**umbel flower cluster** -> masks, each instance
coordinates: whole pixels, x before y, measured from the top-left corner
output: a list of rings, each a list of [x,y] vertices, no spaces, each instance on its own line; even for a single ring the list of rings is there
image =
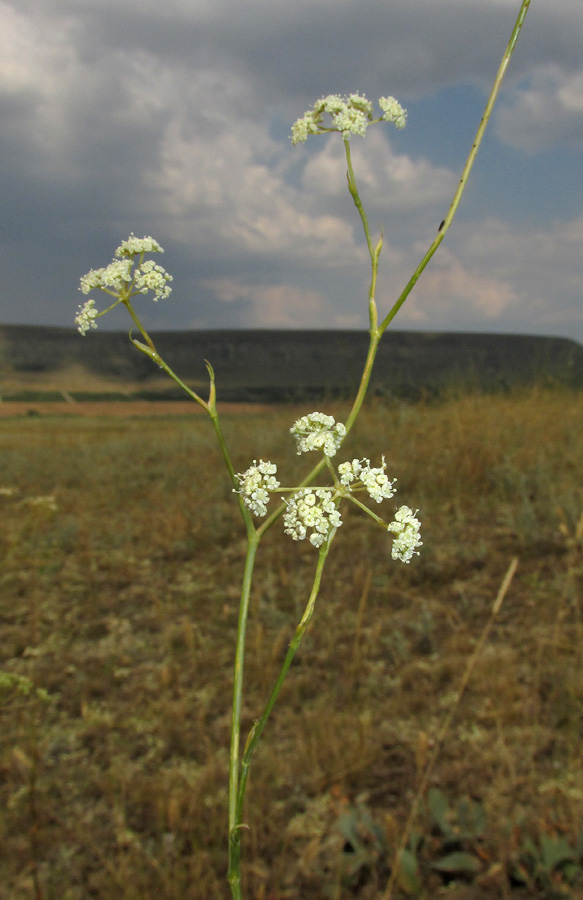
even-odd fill
[[[75,319],[79,332],[84,336],[90,328],[97,328],[96,318],[120,302],[127,302],[135,294],[145,294],[152,290],[154,301],[167,298],[171,292],[169,284],[173,279],[163,268],[152,260],[143,260],[146,253],[164,253],[163,249],[153,237],[136,238],[133,234],[115,250],[115,259],[106,267],[91,271],[80,279],[80,291],[86,295],[93,290],[98,289],[116,298],[116,302],[106,310],[99,312],[93,299],[87,300],[84,304],[79,306],[79,312]],[[134,269],[134,262],[137,255],[139,259]]]
[[[343,499],[351,500],[394,536],[392,547],[392,558],[409,563],[422,544],[419,534],[420,521],[408,506],[403,506],[395,512],[393,520],[387,524],[354,496],[358,493],[365,493],[378,504],[395,496],[395,480],[386,475],[386,462],[383,456],[380,467],[373,467],[367,458],[343,462],[335,470],[330,460],[336,454],[346,433],[346,427],[325,414],[315,412],[297,420],[290,430],[296,441],[298,452],[320,451],[324,456],[334,484],[326,487],[283,488],[276,477],[277,466],[269,461],[256,461],[244,472],[238,475],[239,489],[244,504],[252,513],[260,517],[266,516],[270,495],[280,491],[290,494],[289,499],[283,498],[286,506],[283,518],[284,532],[297,541],[307,538],[314,547],[319,548],[331,538],[342,522],[339,506]]]
[[[364,136],[368,125],[384,121],[393,123],[399,129],[404,129],[406,122],[406,111],[394,97],[382,97],[378,100],[382,114],[375,119],[373,105],[365,96],[356,93],[349,96],[329,95],[317,101],[312,109],[307,112],[293,124],[291,139],[293,144],[305,142],[310,134],[337,132],[341,133],[344,139],[349,139],[351,135]]]

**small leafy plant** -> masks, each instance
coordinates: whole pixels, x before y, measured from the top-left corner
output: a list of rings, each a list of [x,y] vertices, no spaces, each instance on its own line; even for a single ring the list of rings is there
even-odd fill
[[[348,190],[360,218],[370,259],[370,279],[368,295],[369,347],[358,389],[345,423],[319,411],[301,417],[289,428],[299,454],[316,453],[318,460],[298,484],[281,485],[276,464],[269,460],[255,459],[242,474],[235,471],[220,420],[214,371],[210,362],[206,362],[209,379],[208,399],[195,392],[175,373],[159,353],[136,308],[136,299],[151,293],[155,302],[170,297],[172,276],[149,257],[164,251],[153,237],[136,238],[133,234],[119,245],[109,266],[91,271],[81,279],[80,290],[86,295],[98,290],[110,297],[109,306],[99,311],[93,296],[80,306],[75,322],[82,336],[97,327],[97,320],[119,304],[125,307],[139,336],[130,331],[130,341],[159,367],[208,414],[217,439],[247,539],[235,651],[229,775],[228,878],[233,900],[242,900],[241,843],[246,830],[245,799],[249,772],[254,753],[315,609],[327,559],[347,504],[351,503],[391,537],[391,558],[409,565],[421,545],[419,511],[405,504],[380,517],[371,507],[394,499],[396,478],[389,476],[384,457],[375,465],[367,458],[346,458],[337,466],[333,461],[354,426],[365,398],[380,340],[445,237],[457,209],[531,0],[523,1],[473,145],[449,209],[426,253],[392,307],[381,317],[376,298],[377,275],[384,237],[373,238],[359,192],[351,158],[351,138],[364,136],[370,126],[391,123],[399,130],[405,126],[406,112],[394,97],[380,97],[378,114],[371,102],[361,94],[324,96],[292,126],[291,143],[299,144],[314,136],[341,135],[346,158]],[[314,574],[303,613],[293,635],[279,673],[263,709],[250,730],[241,750],[241,733],[246,635],[257,550],[266,532],[281,518],[284,532],[295,541],[308,540],[315,552]],[[370,852],[361,841],[363,832],[376,833],[361,814],[353,811],[342,819],[345,838],[360,861]],[[269,514],[268,506],[274,494],[279,501]]]
[[[583,827],[576,838],[571,837],[559,825],[548,823],[540,823],[538,833],[533,833],[532,828],[528,828],[524,821],[520,821],[512,828],[511,843],[512,849],[509,862],[509,876],[515,884],[524,885],[534,892],[544,892],[545,897],[562,898],[573,896],[571,891],[573,887],[583,888]]]
[[[481,846],[486,830],[486,820],[484,808],[480,802],[463,797],[458,802],[456,808],[450,809],[447,799],[439,789],[433,788],[428,791],[427,801],[431,838],[430,856],[434,859],[430,867],[447,878],[473,876],[481,870],[485,857]]]

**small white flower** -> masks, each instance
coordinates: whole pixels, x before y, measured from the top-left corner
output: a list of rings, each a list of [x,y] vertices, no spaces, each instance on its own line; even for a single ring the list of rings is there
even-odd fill
[[[151,237],[145,237],[141,239],[136,238],[132,232],[129,238],[118,247],[115,252],[115,256],[119,258],[124,257],[130,257],[138,254],[158,252],[163,253],[164,251],[157,241]]]
[[[385,472],[386,463],[383,455],[381,467],[371,467],[369,459],[354,459],[350,462],[342,463],[338,468],[340,482],[350,490],[362,487],[366,490],[370,497],[378,503],[393,496],[395,492],[394,485],[396,479],[390,480]]]
[[[369,460],[363,460],[362,462],[367,464],[362,467],[360,474],[360,479],[369,495],[374,500],[378,503],[390,498],[394,495],[395,491],[393,487],[396,479],[390,480],[385,472],[386,466],[384,457],[382,457],[382,463],[381,467],[371,467]]]
[[[307,112],[303,117],[298,119],[292,126],[292,135],[291,139],[293,144],[302,143],[306,141],[309,134],[316,134],[320,132],[318,126],[313,119],[313,113]]]
[[[79,332],[84,336],[90,328],[97,329],[97,324],[94,319],[99,315],[98,311],[95,307],[95,302],[91,299],[79,306],[79,312],[75,319],[75,323]]]
[[[332,499],[333,495],[330,490],[305,488],[299,491],[288,500],[285,500],[287,509],[284,515],[284,532],[297,541],[305,539],[309,529],[313,530],[309,540],[314,547],[319,548],[327,538],[332,530],[340,526],[342,522],[336,503]]]
[[[395,98],[391,97],[381,97],[378,104],[383,111],[383,120],[393,122],[397,128],[401,130],[405,127],[406,123],[407,112]]]
[[[298,454],[318,450],[322,452],[329,458],[335,455],[346,434],[346,427],[341,423],[335,423],[334,417],[317,412],[299,418],[290,429],[296,440]]]
[[[423,545],[419,537],[420,521],[416,518],[416,514],[408,506],[402,506],[395,514],[395,520],[389,524],[388,531],[392,532],[396,536],[393,542],[392,549],[392,558],[396,560],[398,559],[405,563],[409,563],[413,555],[420,555],[416,548]]]
[[[236,476],[240,485],[240,491],[233,491],[241,494],[246,507],[257,516],[265,516],[267,512],[267,504],[270,498],[269,494],[279,488],[280,482],[274,477],[278,466],[268,461],[258,461],[254,460],[253,465],[244,472]]]
[[[154,293],[154,301],[167,298],[171,294],[171,289],[167,284],[174,279],[161,266],[156,264],[151,260],[145,260],[136,270],[134,274],[134,282],[135,290],[142,293],[146,293],[151,289]]]
[[[357,93],[344,97],[337,95],[329,95],[317,101],[312,109],[308,111],[292,125],[292,134],[291,139],[293,144],[305,142],[309,134],[327,133],[333,131],[340,132],[345,139],[349,139],[352,134],[364,136],[369,124],[384,121],[393,122],[397,128],[404,128],[406,120],[406,112],[394,97],[380,98],[379,105],[383,113],[381,117],[374,119],[373,104],[364,96]],[[330,116],[331,122],[328,126],[324,121],[324,115]]]
[[[92,290],[96,289],[109,290],[113,293],[118,293],[128,288],[131,278],[132,261],[128,259],[123,260],[115,260],[106,267],[96,270],[92,270],[80,279],[80,289],[82,293],[87,294]]]
[[[143,260],[143,253],[164,252],[162,247],[152,237],[136,238],[133,234],[115,250],[116,258],[106,267],[91,271],[80,278],[80,291],[86,295],[97,288],[125,303],[134,295],[150,291],[154,293],[154,301],[167,298],[171,292],[169,284],[173,279],[162,267],[151,260]],[[94,301],[90,300],[83,306],[78,307],[80,311],[75,321],[81,334],[85,335],[90,328],[97,328],[95,318],[100,314],[95,308]],[[139,264],[132,273],[135,255],[140,255]]]

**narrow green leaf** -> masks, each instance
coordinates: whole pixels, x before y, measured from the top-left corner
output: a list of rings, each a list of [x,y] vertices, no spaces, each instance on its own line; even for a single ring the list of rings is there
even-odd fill
[[[419,896],[422,886],[417,861],[415,856],[410,850],[404,849],[400,857],[396,879],[397,883],[403,892],[408,896]]]
[[[443,793],[437,788],[431,788],[428,792],[427,799],[431,818],[435,824],[437,824],[443,833],[447,833],[450,829],[447,820],[448,804],[447,799]]]
[[[480,862],[475,856],[468,852],[464,851],[458,851],[447,855],[437,862],[432,864],[432,869],[442,872],[454,874],[457,873],[468,873],[473,874],[478,872],[481,868]]]

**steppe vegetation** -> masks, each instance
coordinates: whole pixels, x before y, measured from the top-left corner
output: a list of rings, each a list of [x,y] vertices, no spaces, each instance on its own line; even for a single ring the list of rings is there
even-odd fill
[[[427,762],[511,560],[519,566],[451,724],[414,823],[408,854],[418,868],[396,884],[393,897],[514,898],[583,897],[583,407],[581,393],[533,388],[505,395],[463,395],[431,403],[369,402],[345,446],[350,454],[385,455],[403,496],[414,496],[423,520],[423,554],[406,567],[390,563],[386,537],[353,510],[331,553],[316,611],[258,752],[249,786],[244,889],[252,900],[381,900],[392,859]],[[3,420],[0,441],[0,623],[0,715],[0,897],[4,900],[227,900],[225,831],[233,652],[245,541],[219,450],[204,417],[112,418],[38,415]],[[276,527],[266,536],[252,595],[243,725],[246,732],[266,699],[305,602],[315,564],[313,547],[291,542]],[[237,471],[259,456],[284,460],[287,472],[302,474],[287,429],[311,408],[283,406],[260,412],[229,412],[222,419]],[[334,402],[320,408],[342,420],[347,409]]]

